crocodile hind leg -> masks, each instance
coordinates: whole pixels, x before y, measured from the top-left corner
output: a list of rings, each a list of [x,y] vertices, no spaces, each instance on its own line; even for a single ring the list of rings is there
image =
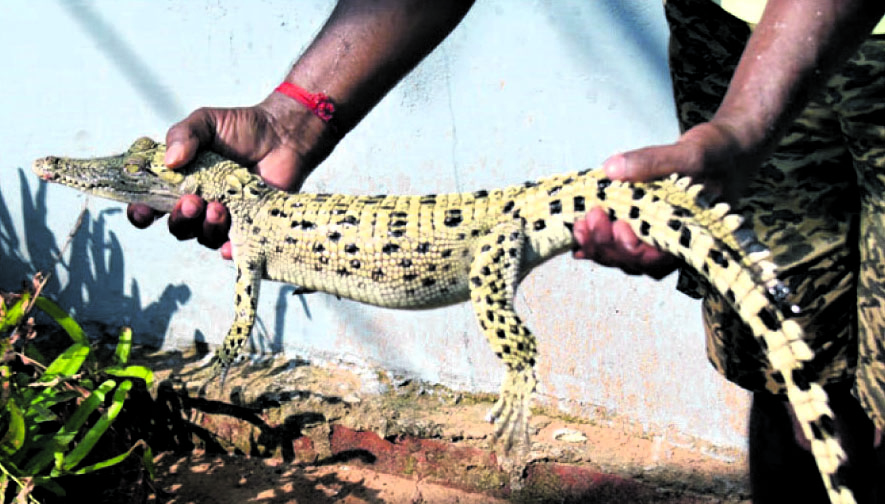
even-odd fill
[[[524,443],[528,448],[528,434],[531,399],[537,383],[534,368],[537,350],[535,338],[514,311],[513,304],[525,235],[517,222],[496,226],[476,244],[476,254],[471,264],[469,280],[471,301],[479,324],[495,353],[505,363],[506,373],[499,399],[489,413],[488,420],[495,423],[495,439],[503,439],[505,450],[509,450],[519,435]]]
[[[209,377],[202,387],[204,390],[212,380],[219,377],[222,390],[229,369],[241,352],[255,322],[256,309],[260,286],[262,265],[260,261],[237,261],[237,274],[235,286],[235,318],[222,344],[218,349],[213,360]]]

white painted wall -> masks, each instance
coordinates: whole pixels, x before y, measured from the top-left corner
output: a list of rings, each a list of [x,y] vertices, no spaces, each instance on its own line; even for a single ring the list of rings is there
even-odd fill
[[[91,200],[89,217],[60,265],[52,265],[84,199],[75,190],[41,185],[28,169],[33,159],[50,154],[78,156],[104,155],[124,150],[134,138],[146,134],[162,139],[168,126],[200,105],[248,105],[258,101],[281,80],[293,60],[316,33],[333,5],[331,1],[52,1],[0,1],[0,50],[4,56],[0,91],[0,287],[13,290],[32,271],[49,269],[55,273],[48,291],[81,319],[132,325],[144,341],[179,347],[201,338],[218,344],[232,316],[233,269],[212,251],[175,241],[162,223],[145,232],[130,227],[120,205]],[[666,28],[660,4],[646,0],[530,1],[480,0],[452,36],[400,85],[346,139],[304,187],[309,191],[364,193],[416,193],[480,189],[518,182],[556,172],[594,166],[616,151],[674,140],[677,134],[665,58]],[[657,430],[690,434],[724,447],[741,447],[745,437],[746,394],[717,375],[706,361],[698,304],[674,291],[674,278],[658,283],[562,257],[543,267],[523,282],[516,306],[540,338],[541,399],[578,414],[599,406]],[[495,391],[503,372],[475,326],[469,305],[427,312],[398,312],[365,306],[323,295],[293,297],[286,287],[266,283],[259,309],[265,339],[254,338],[256,350],[281,349],[289,356],[375,366],[466,390]]]

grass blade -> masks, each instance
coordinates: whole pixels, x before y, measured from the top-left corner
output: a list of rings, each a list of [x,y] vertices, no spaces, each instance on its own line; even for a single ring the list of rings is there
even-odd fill
[[[124,327],[120,332],[115,353],[115,360],[118,365],[125,365],[128,361],[130,356],[132,344],[132,330],[128,327]]]
[[[90,352],[90,348],[87,344],[75,343],[52,362],[41,377],[39,382],[48,382],[60,376],[65,378],[69,378],[78,372],[81,366]]]
[[[114,393],[113,399],[111,404],[101,417],[86,434],[79,444],[66,456],[61,468],[64,472],[72,469],[87,455],[116,418],[121,410],[129,390],[132,388],[132,382],[127,380],[121,383]]]
[[[109,375],[121,378],[132,378],[142,380],[146,383],[147,388],[150,389],[153,381],[153,373],[150,369],[143,366],[133,365],[132,366],[122,367],[115,366],[104,369],[103,372]]]
[[[5,407],[9,413],[9,426],[6,433],[0,441],[0,447],[7,455],[11,455],[15,453],[23,446],[26,432],[25,422],[23,413],[13,398],[9,398]]]
[[[117,384],[112,380],[107,380],[87,398],[83,402],[75,412],[53,437],[46,441],[43,450],[31,459],[25,467],[25,474],[38,474],[58,456],[63,453],[76,435],[78,430],[86,421],[91,413],[97,409],[103,403],[106,396]]]
[[[98,463],[83,467],[71,473],[79,475],[91,472],[120,463],[132,454],[136,448],[141,447],[144,449],[146,454],[151,453],[150,449],[146,443],[142,440],[139,440],[125,452],[121,454]],[[149,473],[153,473],[150,469]]]
[[[75,343],[87,345],[88,341],[87,337],[77,322],[67,313],[56,304],[43,296],[36,298],[36,306],[56,321],[69,335]]]
[[[7,310],[4,317],[0,321],[0,333],[7,329],[15,326],[20,322],[24,315],[27,304],[30,298],[30,294],[25,291],[20,299]]]

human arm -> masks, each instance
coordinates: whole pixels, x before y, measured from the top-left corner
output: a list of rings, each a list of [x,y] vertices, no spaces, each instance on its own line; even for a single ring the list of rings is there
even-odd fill
[[[298,190],[314,168],[330,154],[344,135],[352,129],[395,84],[447,36],[461,20],[472,4],[472,0],[458,0],[430,2],[419,0],[340,0],[320,32],[294,65],[285,80],[312,92],[323,92],[333,100],[336,108],[334,118],[327,124],[296,101],[279,93],[272,93],[258,105],[242,108],[201,108],[170,128],[167,134],[166,164],[173,169],[186,165],[202,148],[212,150],[251,167],[270,184],[285,190]],[[170,231],[181,240],[196,237],[203,243],[214,248],[220,246],[227,240],[230,218],[223,206],[189,195],[179,201],[169,218]],[[136,227],[147,227],[158,215],[145,206],[130,205],[127,214]]]
[[[814,0],[799,2],[784,0],[770,0],[762,19],[751,36],[719,109],[711,120],[687,131],[672,145],[647,148],[613,156],[604,164],[611,177],[640,180],[662,177],[674,172],[690,175],[730,201],[736,201],[760,165],[775,149],[788,127],[838,67],[854,53],[885,9],[885,3],[867,0]],[[671,271],[676,262],[649,246],[641,245],[627,225],[589,215],[575,225],[575,236],[583,248],[575,256],[593,258],[604,264],[618,265],[630,273],[645,272],[660,278]]]

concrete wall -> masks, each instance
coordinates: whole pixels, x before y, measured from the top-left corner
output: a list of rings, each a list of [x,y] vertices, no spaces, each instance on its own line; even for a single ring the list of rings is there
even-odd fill
[[[232,315],[233,267],[194,243],[178,244],[161,223],[146,231],[136,231],[127,222],[121,205],[89,200],[89,216],[60,263],[54,262],[85,198],[73,190],[42,185],[28,170],[33,158],[50,154],[88,156],[123,151],[135,137],[147,134],[161,139],[169,125],[200,105],[251,105],[276,85],[332,9],[332,1],[73,1],[0,2],[0,49],[4,54],[0,93],[0,288],[16,289],[27,274],[39,269],[55,273],[48,291],[81,319],[132,325],[144,341],[179,347],[200,339],[218,344]],[[665,57],[666,28],[660,4],[643,0],[609,0],[548,2],[481,0],[450,38],[372,112],[305,185],[308,191],[364,193],[438,192],[487,188],[596,165],[616,151],[670,141],[677,135]],[[517,308],[540,337],[540,399],[572,413],[590,414],[597,406],[640,423],[651,429],[693,435],[725,447],[740,447],[744,441],[746,394],[717,375],[705,360],[699,305],[674,291],[675,277],[659,283],[562,257],[531,274],[518,293]],[[293,297],[289,287],[266,283],[260,305],[261,322],[253,350],[282,350],[289,356],[373,366],[467,390],[496,391],[503,371],[477,329],[468,305],[427,312],[398,312],[365,306],[324,295]]]

